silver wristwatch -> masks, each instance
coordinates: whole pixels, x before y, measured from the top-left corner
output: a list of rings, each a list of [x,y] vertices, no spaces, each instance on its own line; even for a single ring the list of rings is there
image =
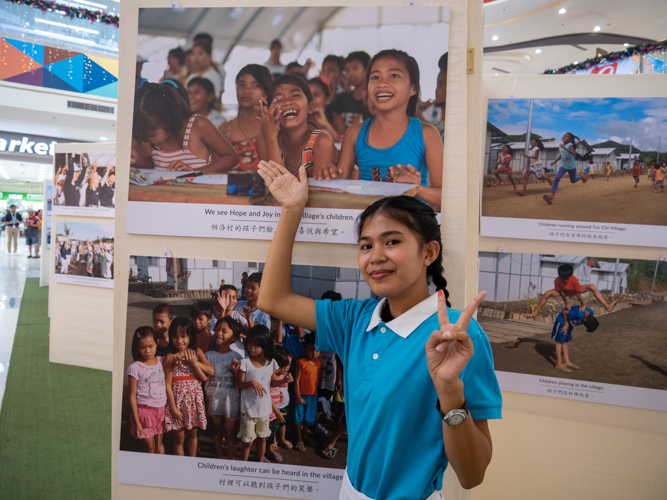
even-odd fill
[[[460,425],[468,418],[469,412],[467,401],[464,400],[464,404],[462,409],[454,409],[448,412],[447,414],[443,414],[440,405],[439,398],[436,403],[436,408],[440,415],[443,421],[449,426],[456,426]]]

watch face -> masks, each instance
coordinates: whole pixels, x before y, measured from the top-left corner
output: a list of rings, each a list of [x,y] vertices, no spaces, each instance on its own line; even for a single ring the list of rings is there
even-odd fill
[[[451,415],[448,420],[448,424],[451,426],[457,426],[463,423],[465,419],[464,415],[460,413],[456,413],[452,415]]]

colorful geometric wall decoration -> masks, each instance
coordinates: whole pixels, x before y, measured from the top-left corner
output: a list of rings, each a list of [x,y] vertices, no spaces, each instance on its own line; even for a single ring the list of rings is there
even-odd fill
[[[28,85],[112,98],[117,98],[118,60],[99,56],[88,56],[82,53],[0,37],[0,81],[4,81]]]

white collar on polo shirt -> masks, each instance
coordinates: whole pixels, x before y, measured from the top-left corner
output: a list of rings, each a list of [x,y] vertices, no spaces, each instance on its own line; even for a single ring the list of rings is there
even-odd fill
[[[386,326],[398,335],[405,339],[419,327],[424,321],[437,312],[438,302],[438,294],[435,293],[398,317],[387,323]],[[381,312],[386,302],[386,298],[383,298],[377,305],[373,313],[366,331],[370,331],[382,322],[381,316]]]

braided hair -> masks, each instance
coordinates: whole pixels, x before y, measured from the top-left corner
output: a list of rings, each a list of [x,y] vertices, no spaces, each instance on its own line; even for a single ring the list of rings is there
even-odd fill
[[[437,257],[427,268],[427,278],[435,285],[437,290],[442,290],[446,299],[447,306],[451,307],[449,300],[449,293],[446,288],[447,282],[444,276],[444,270],[442,262],[442,250],[441,231],[434,211],[426,204],[412,197],[406,196],[394,196],[380,199],[365,209],[356,221],[356,230],[359,239],[366,222],[376,215],[382,215],[406,226],[414,233],[423,245],[427,244],[434,240],[439,246],[439,252]]]

